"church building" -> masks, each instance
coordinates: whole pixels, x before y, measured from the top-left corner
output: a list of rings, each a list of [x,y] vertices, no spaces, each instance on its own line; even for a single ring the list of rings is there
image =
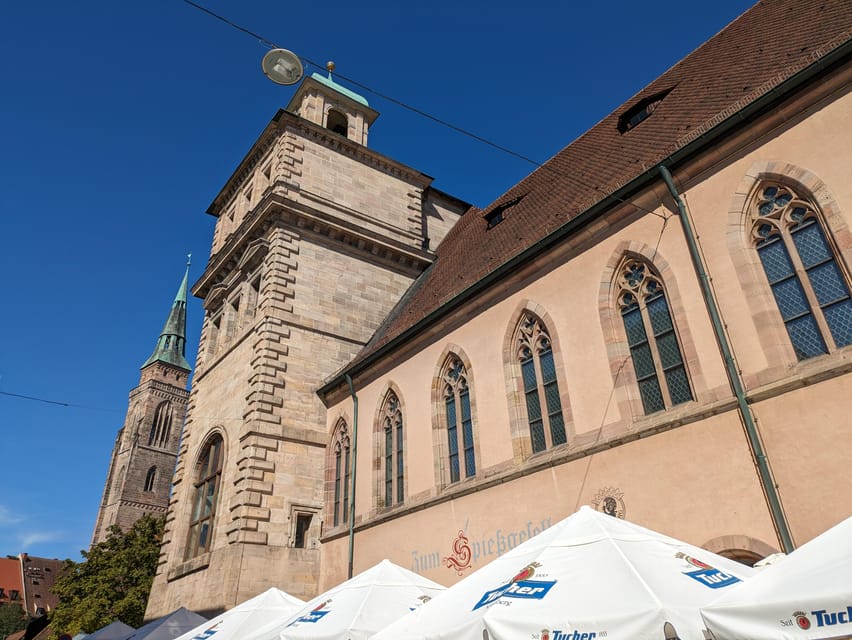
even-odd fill
[[[303,80],[287,107],[274,116],[208,210],[217,218],[210,261],[192,292],[204,300],[205,318],[158,571],[145,617],[152,618],[182,606],[204,613],[229,608],[273,585],[305,599],[386,558],[447,585],[586,505],[750,564],[775,551],[790,551],[852,513],[852,486],[844,446],[852,426],[852,180],[851,14],[844,0],[761,1],[482,211],[433,188],[430,177],[367,148],[367,133],[378,115],[363,98],[321,74]]]
[[[367,148],[368,130],[379,115],[363,97],[316,73],[302,82],[287,107],[273,117],[208,210],[217,218],[210,261],[192,292],[204,300],[205,316],[164,539],[161,564],[150,595],[147,617],[156,617],[183,606],[201,613],[225,610],[275,585],[305,599],[318,593],[325,489],[326,409],[316,392],[326,379],[352,360],[364,347],[397,302],[435,259],[434,249],[470,205],[430,187],[433,178]]]
[[[108,537],[110,527],[116,525],[126,531],[144,514],[156,517],[164,517],[168,506],[173,471],[175,467],[188,396],[186,388],[191,368],[185,357],[186,335],[186,308],[189,266],[188,265],[169,314],[153,353],[142,365],[139,385],[130,392],[128,412],[115,441],[103,495],[94,530],[92,544],[102,542]]]

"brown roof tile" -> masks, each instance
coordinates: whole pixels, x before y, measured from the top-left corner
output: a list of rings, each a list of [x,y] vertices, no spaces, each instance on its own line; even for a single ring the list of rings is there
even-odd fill
[[[525,196],[507,211],[503,222],[488,230],[482,212],[472,208],[463,216],[437,249],[437,258],[347,369],[352,368],[490,273],[566,223],[725,120],[844,43],[852,37],[852,14],[848,0],[770,0],[760,2],[613,112],[514,187],[483,212],[521,195]],[[671,90],[650,117],[622,135],[617,128],[619,115],[642,99],[667,90]]]

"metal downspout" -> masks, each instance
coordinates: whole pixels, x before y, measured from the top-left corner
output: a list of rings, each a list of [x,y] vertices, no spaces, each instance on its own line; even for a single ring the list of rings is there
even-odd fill
[[[358,398],[355,392],[353,382],[349,374],[347,372],[345,379],[348,385],[353,402],[353,428],[352,449],[350,466],[351,468],[351,477],[349,523],[348,544],[348,579],[353,578],[354,550],[354,537],[355,503],[356,469],[357,469],[356,459],[358,438]]]
[[[710,316],[714,332],[721,351],[730,383],[737,400],[738,409],[744,424],[750,448],[758,469],[760,481],[768,503],[772,520],[784,552],[788,553],[795,550],[780,500],[759,435],[752,411],[746,398],[742,382],[729,345],[706,271],[703,265],[692,226],[686,208],[675,187],[671,174],[667,168],[661,164],[658,170],[677,206],[691,257],[699,279],[704,300]]]

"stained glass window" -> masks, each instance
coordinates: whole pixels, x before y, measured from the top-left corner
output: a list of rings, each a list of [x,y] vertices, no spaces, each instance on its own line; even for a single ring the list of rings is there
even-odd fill
[[[529,313],[525,313],[519,324],[516,336],[516,353],[521,369],[523,390],[533,452],[537,453],[551,447],[565,444],[567,440],[551,342],[548,331],[540,319]]]
[[[383,458],[385,491],[384,496],[385,506],[403,503],[404,499],[404,445],[403,418],[398,397],[393,391],[389,391],[385,399],[382,412],[382,428],[384,435],[384,447]]]
[[[790,187],[778,184],[765,184],[758,191],[752,211],[752,238],[781,316],[797,358],[803,360],[825,354],[852,343],[852,304],[848,277],[837,257],[825,230],[817,207],[808,199],[798,194]]]
[[[332,518],[333,526],[337,526],[348,521],[349,515],[350,468],[351,464],[350,455],[350,440],[346,423],[341,420],[336,427],[333,443],[333,491]]]
[[[447,360],[442,372],[444,406],[447,429],[448,457],[450,482],[457,482],[463,477],[473,477],[476,473],[472,416],[467,372],[462,361],[453,353]]]
[[[629,259],[622,266],[619,273],[618,304],[621,314],[640,395],[645,413],[650,414],[693,399],[693,395],[663,286],[662,281],[649,264],[636,259]]]

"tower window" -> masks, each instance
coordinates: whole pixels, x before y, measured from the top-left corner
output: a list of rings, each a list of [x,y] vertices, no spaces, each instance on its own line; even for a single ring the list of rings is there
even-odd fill
[[[163,401],[156,408],[149,432],[148,445],[153,447],[166,448],[169,444],[171,429],[173,418],[173,411],[171,402],[167,401]]]
[[[218,501],[223,461],[223,440],[221,436],[215,434],[206,444],[196,465],[196,477],[193,489],[194,493],[186,553],[186,558],[190,558],[209,551],[211,547],[214,519]]]
[[[348,136],[348,119],[346,115],[334,109],[328,111],[326,127],[336,133],[344,136]]]
[[[312,514],[298,513],[296,521],[296,527],[295,532],[294,547],[299,548],[306,548],[307,536],[312,520]]]
[[[152,492],[153,490],[156,477],[156,467],[151,467],[148,471],[146,477],[144,485],[144,492]]]

